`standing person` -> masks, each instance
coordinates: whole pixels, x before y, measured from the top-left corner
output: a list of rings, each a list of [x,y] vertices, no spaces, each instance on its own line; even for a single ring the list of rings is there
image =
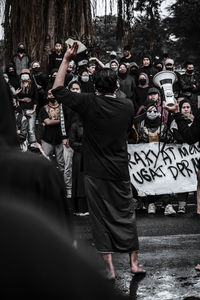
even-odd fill
[[[38,113],[42,106],[43,106],[46,104],[45,101],[46,94],[45,93],[47,88],[48,82],[48,75],[42,72],[41,71],[40,64],[38,61],[34,61],[32,64],[32,76],[34,81],[37,88],[38,94],[38,99],[37,114],[38,116]]]
[[[129,72],[126,64],[125,63],[121,63],[119,66],[118,73],[119,81],[121,90],[126,94],[127,98],[132,99],[134,95],[134,91],[135,85],[136,87],[135,81],[133,77],[129,75]]]
[[[28,120],[28,138],[29,146],[34,147],[34,144],[36,141],[35,125],[36,121],[36,110],[38,103],[38,95],[37,88],[35,84],[35,83],[31,77],[31,74],[29,69],[24,69],[21,71],[20,78],[20,86],[21,90],[18,94],[18,98],[20,106],[23,111],[24,115],[27,116]]]
[[[139,73],[146,73],[148,75],[149,81],[149,86],[152,87],[153,85],[153,78],[156,73],[157,73],[157,69],[154,68],[152,63],[152,59],[150,55],[146,54],[144,56],[143,54],[142,62],[142,66],[141,66],[139,71],[141,72]]]
[[[188,121],[189,120],[185,119],[184,115],[180,113],[180,111],[179,106],[177,102],[175,102],[175,105],[170,107],[168,106],[165,107],[166,109],[167,110],[174,114],[174,118],[178,126],[178,129],[182,136],[185,142],[189,144],[193,144],[197,142],[199,142],[200,144],[200,109],[198,109],[197,113],[194,118],[193,122],[191,126],[188,126]],[[197,212],[196,216],[200,219],[200,171],[199,169],[197,176]],[[198,271],[200,271],[200,264],[197,264],[195,268]]]
[[[114,93],[117,87],[117,77],[114,71],[106,68],[98,71],[95,76],[95,85],[98,95],[73,93],[64,88],[64,80],[66,71],[71,57],[76,54],[78,46],[75,42],[71,49],[67,49],[57,75],[52,92],[56,98],[60,100],[65,105],[80,113],[84,128],[83,159],[85,177],[85,186],[96,249],[101,253],[106,265],[108,279],[115,279],[115,272],[112,260],[112,252],[129,253],[130,259],[130,269],[132,274],[146,272],[138,263],[137,252],[139,248],[133,201],[128,168],[127,137],[127,131],[131,128],[134,111],[131,101],[124,99],[117,98]]]
[[[141,72],[138,78],[138,83],[136,87],[135,86],[134,91],[133,102],[135,107],[135,111],[138,111],[139,107],[144,104],[147,98],[149,87],[149,80],[147,74]]]
[[[88,215],[88,208],[85,191],[84,184],[83,160],[83,151],[82,147],[83,141],[83,125],[80,119],[80,117],[77,121],[72,123],[69,133],[69,143],[73,150],[72,169],[72,200],[74,212],[75,214],[80,216],[84,216]]]
[[[62,139],[60,121],[60,108],[59,104],[53,95],[52,94],[50,89],[48,92],[48,104],[41,108],[41,109],[39,113],[40,120],[44,127],[43,133],[41,139],[41,144],[43,149],[46,156],[50,157],[55,151],[57,165],[62,174],[63,174],[64,170],[64,163],[63,152]]]
[[[48,70],[50,75],[52,73],[52,69],[58,69],[62,61],[63,57],[64,56],[62,43],[60,41],[56,41],[54,46],[54,50],[49,56],[49,61]]]
[[[23,69],[29,69],[30,67],[31,59],[27,53],[26,52],[25,46],[23,42],[20,42],[18,45],[17,53],[13,56],[13,63],[15,67],[17,75],[21,75],[20,74],[22,70]]]
[[[131,47],[130,45],[126,45],[125,47],[124,45],[123,54],[124,55],[120,60],[120,64],[123,63],[124,63],[128,66],[126,67],[129,68],[131,62],[134,62],[131,52]]]
[[[72,169],[73,149],[69,143],[69,133],[72,123],[76,121],[78,118],[78,114],[76,113],[68,107],[61,104],[60,103],[61,115],[61,121],[62,141],[63,146],[64,166],[64,177],[66,189],[66,196],[69,200],[70,202],[72,195]],[[77,93],[81,93],[81,86],[79,82],[77,81],[71,81],[68,86],[68,89],[72,92]]]

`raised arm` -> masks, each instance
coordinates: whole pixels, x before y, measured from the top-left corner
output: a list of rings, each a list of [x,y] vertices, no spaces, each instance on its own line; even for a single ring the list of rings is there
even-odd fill
[[[58,71],[53,87],[53,89],[57,88],[59,86],[64,86],[64,82],[66,73],[69,63],[73,56],[75,56],[77,52],[78,46],[78,45],[75,41],[70,49],[69,46],[67,50],[68,51],[66,51],[61,64]]]

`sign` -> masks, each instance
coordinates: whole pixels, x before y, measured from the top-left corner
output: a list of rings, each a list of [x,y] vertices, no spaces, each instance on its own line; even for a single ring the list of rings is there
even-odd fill
[[[155,143],[137,144],[128,144],[129,162],[129,170],[131,182],[138,192],[138,196],[167,194],[176,193],[191,192],[197,190],[197,181],[198,161],[200,158],[200,149],[197,144],[191,145],[185,144],[166,144],[163,150],[163,143],[153,142]]]

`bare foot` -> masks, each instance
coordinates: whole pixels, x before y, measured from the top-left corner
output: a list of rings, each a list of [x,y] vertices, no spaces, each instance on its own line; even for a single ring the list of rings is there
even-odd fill
[[[198,264],[195,266],[195,270],[200,271],[200,264]]]
[[[108,280],[114,280],[115,278],[115,274],[114,270],[106,269],[106,274],[107,272],[106,277]]]
[[[138,266],[140,265],[134,265],[136,266],[132,266],[131,269],[131,273],[134,274],[145,274],[146,272],[146,270],[140,267]]]

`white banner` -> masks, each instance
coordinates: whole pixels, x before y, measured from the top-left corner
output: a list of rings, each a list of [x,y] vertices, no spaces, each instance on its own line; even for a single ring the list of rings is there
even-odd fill
[[[129,162],[129,169],[131,182],[138,192],[139,196],[177,193],[197,191],[197,181],[198,161],[200,158],[200,149],[197,144],[193,145],[183,144],[180,145],[176,144],[166,144],[163,150],[163,143],[160,143],[160,151],[159,148],[159,143],[155,142],[156,143],[136,144],[128,144],[128,151],[130,155]]]

